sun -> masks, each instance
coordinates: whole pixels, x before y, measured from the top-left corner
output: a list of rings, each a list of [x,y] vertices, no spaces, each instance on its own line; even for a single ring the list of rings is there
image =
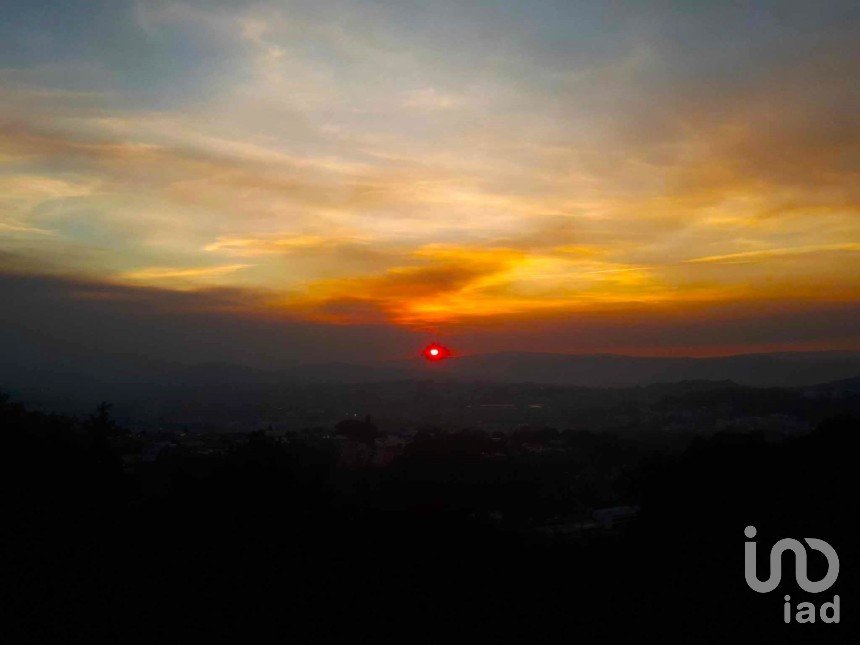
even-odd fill
[[[448,348],[440,344],[434,342],[427,346],[423,351],[423,356],[429,361],[439,361],[450,357],[451,353]]]

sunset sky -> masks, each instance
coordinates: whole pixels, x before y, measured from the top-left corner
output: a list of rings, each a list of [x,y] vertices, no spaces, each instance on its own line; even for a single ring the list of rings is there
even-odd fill
[[[332,2],[307,0],[291,2],[40,2],[5,2],[0,27],[0,268],[5,280],[22,280],[77,308],[98,300],[97,316],[134,301],[141,315],[201,316],[308,330],[314,357],[369,333],[365,348],[399,356],[420,339],[441,338],[466,352],[505,349],[709,354],[776,349],[860,348],[860,5],[856,2]]]

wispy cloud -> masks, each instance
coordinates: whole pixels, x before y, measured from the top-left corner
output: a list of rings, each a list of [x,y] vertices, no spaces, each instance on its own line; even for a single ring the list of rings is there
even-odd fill
[[[846,243],[844,244],[816,245],[809,246],[768,249],[702,257],[686,260],[690,263],[724,263],[741,264],[751,262],[758,262],[793,256],[829,252],[860,252],[860,243]]]
[[[454,94],[445,93],[431,87],[407,91],[404,93],[402,105],[406,108],[413,108],[418,110],[433,111],[454,109],[465,104],[465,98]]]
[[[12,222],[6,222],[0,221],[0,231],[12,234],[20,233],[23,234],[48,235],[52,235],[55,233],[50,230],[25,225]]]
[[[203,281],[228,275],[247,268],[252,265],[242,264],[234,264],[210,267],[183,268],[177,267],[147,267],[121,273],[114,276],[116,280],[145,283],[147,284],[154,283],[164,286],[177,286],[193,284]]]

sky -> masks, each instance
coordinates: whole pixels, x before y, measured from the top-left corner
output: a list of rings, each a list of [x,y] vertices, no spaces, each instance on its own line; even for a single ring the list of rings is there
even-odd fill
[[[0,26],[0,288],[3,325],[86,345],[138,324],[147,342],[117,341],[117,348],[173,355],[198,341],[188,325],[224,330],[188,356],[280,355],[295,359],[405,355],[427,339],[442,339],[462,353],[505,350],[705,355],[791,349],[860,349],[860,78],[860,6],[855,2],[409,2],[6,1]],[[63,328],[61,312],[75,312],[75,328]]]

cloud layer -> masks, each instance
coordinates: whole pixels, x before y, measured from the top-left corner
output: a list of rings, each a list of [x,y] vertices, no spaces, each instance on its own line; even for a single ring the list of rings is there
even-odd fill
[[[712,346],[706,312],[764,307],[773,326],[776,311],[840,311],[860,297],[860,92],[854,68],[860,52],[860,18],[856,3],[756,3],[718,7],[693,3],[479,3],[291,2],[216,3],[143,1],[123,3],[13,3],[0,32],[0,255],[4,271],[182,293],[219,289],[241,294],[241,312],[328,325],[380,325],[444,334],[505,333],[544,325],[559,349],[605,348],[618,342],[574,342],[566,332],[576,320],[599,321],[606,329],[635,327],[638,320],[690,319],[708,328],[699,341]],[[860,339],[830,336],[833,344],[855,346]],[[826,324],[810,343],[827,346]]]

